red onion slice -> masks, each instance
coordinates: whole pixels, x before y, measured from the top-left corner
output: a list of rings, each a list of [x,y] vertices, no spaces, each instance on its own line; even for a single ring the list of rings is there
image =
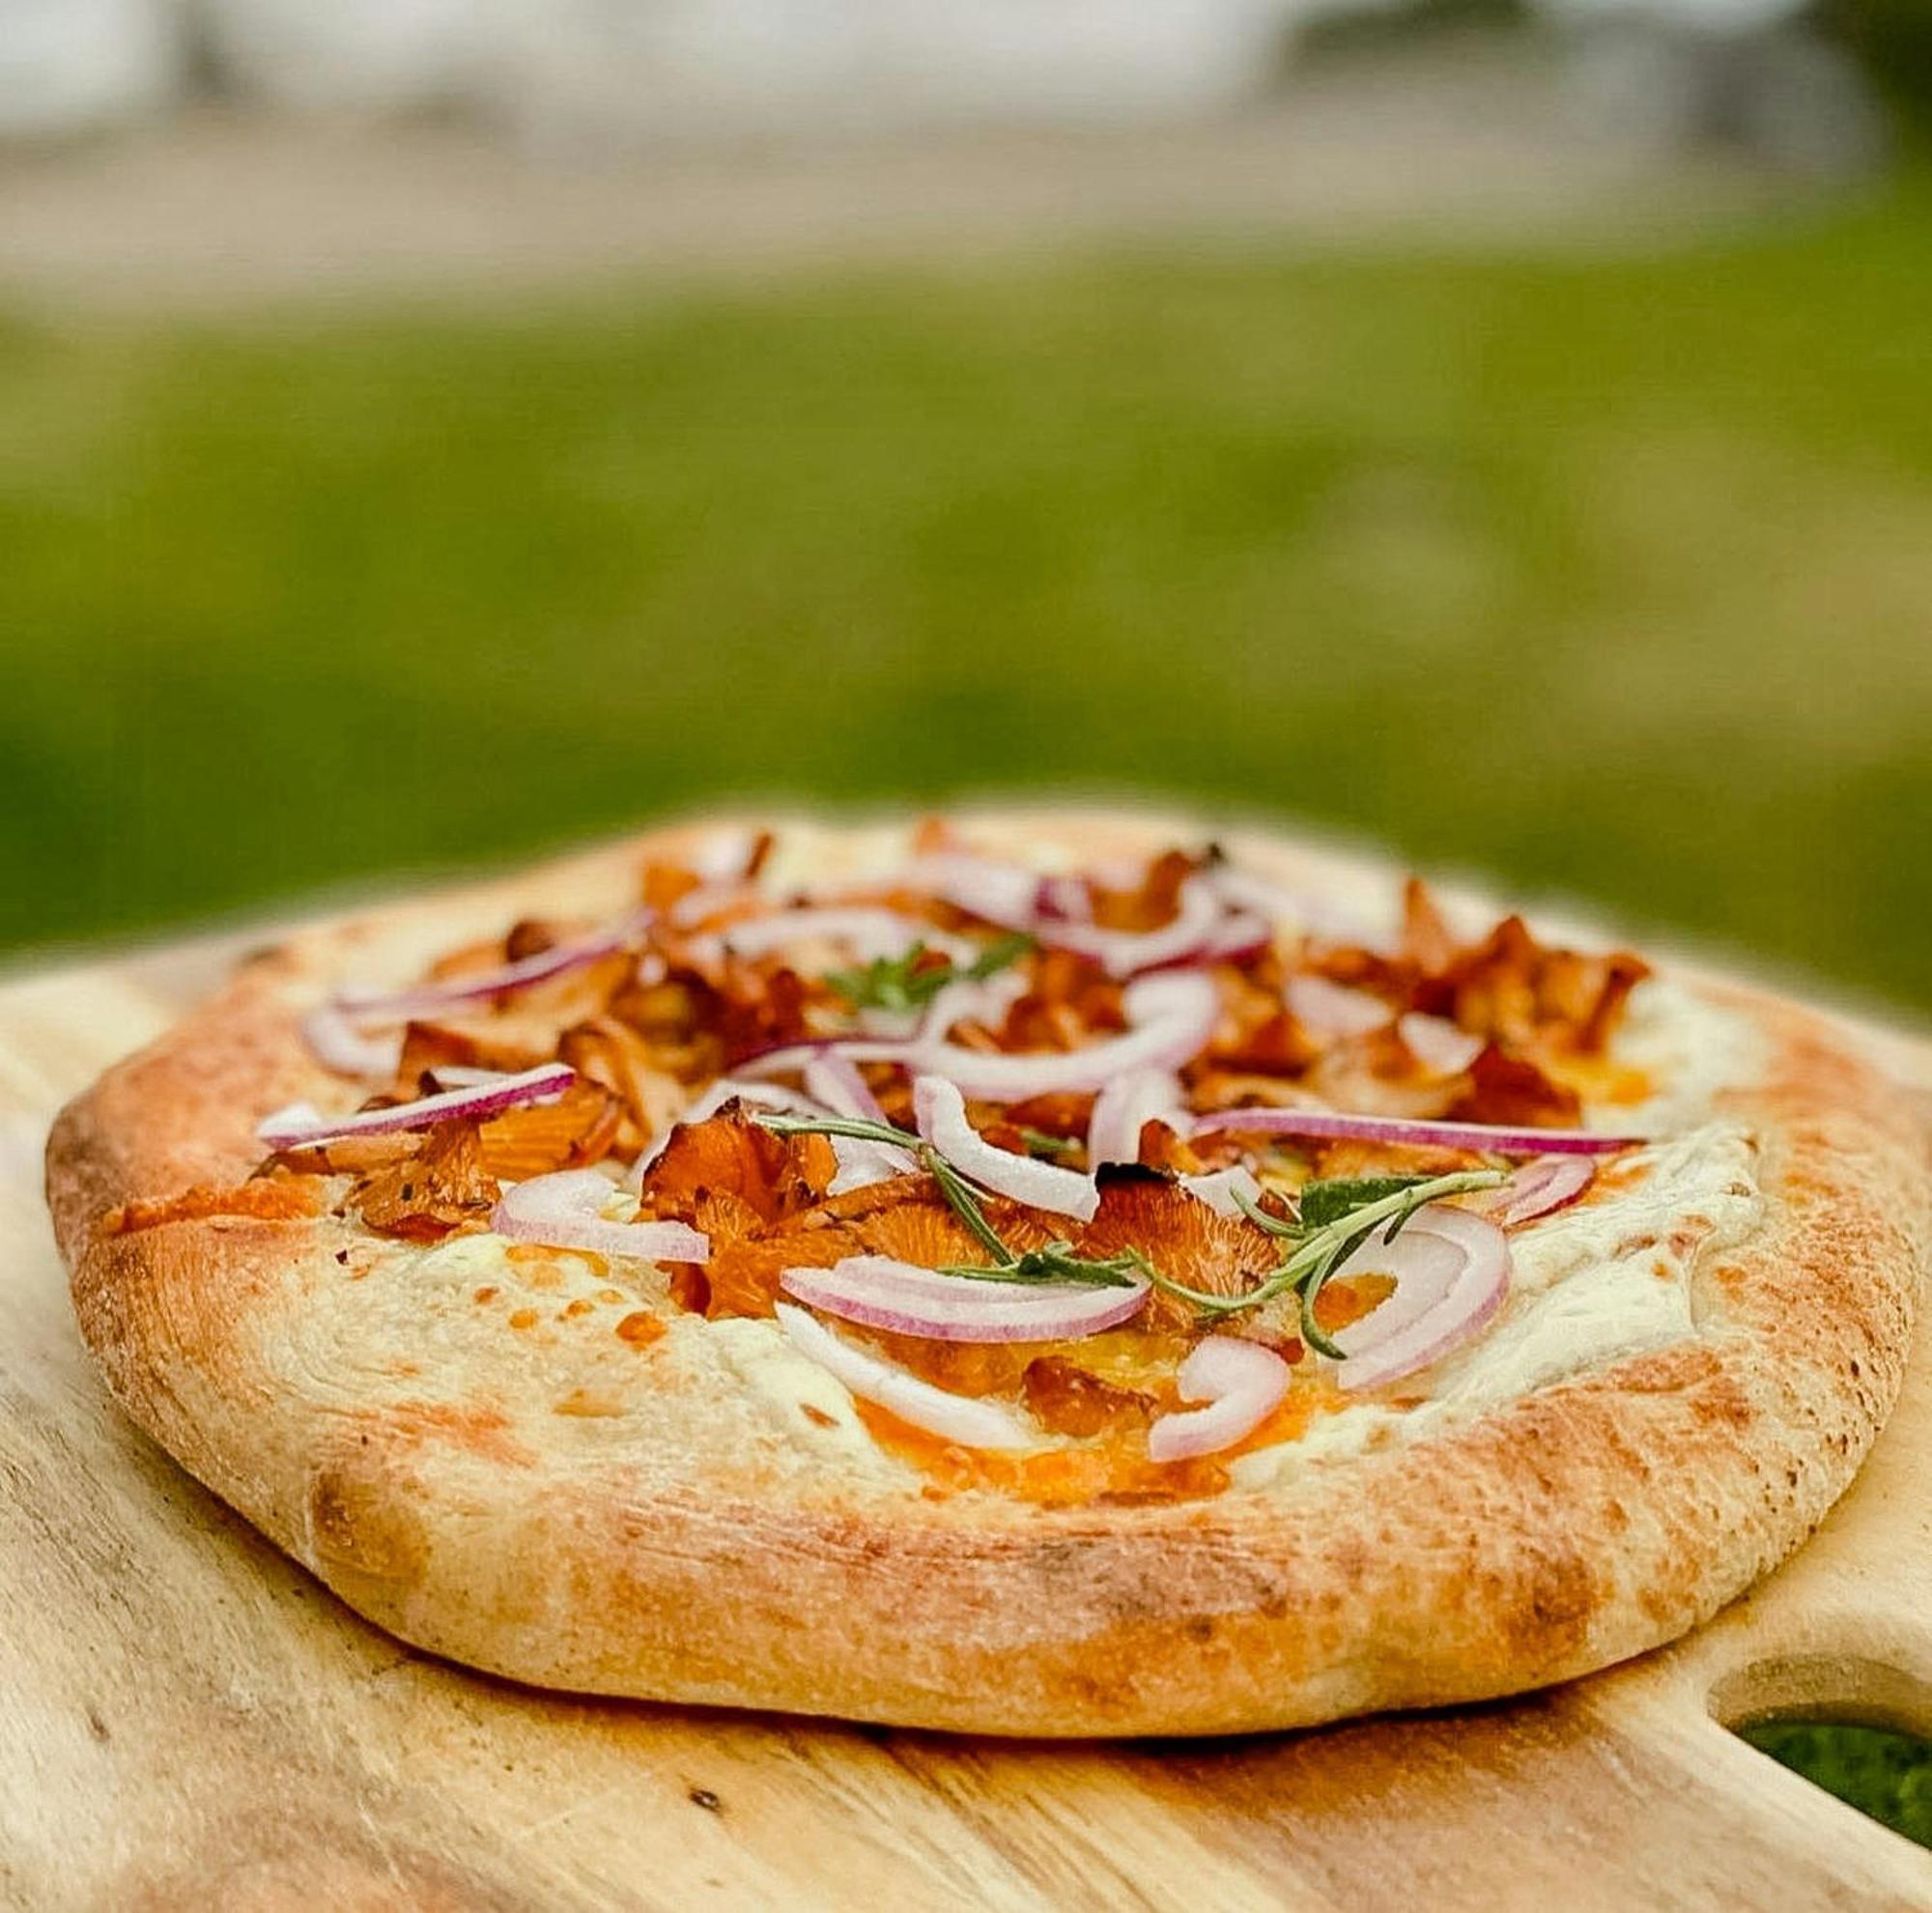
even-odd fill
[[[916,1067],[952,1082],[968,1097],[1009,1102],[1054,1092],[1097,1090],[1122,1071],[1145,1068],[1177,1069],[1192,1059],[1208,1042],[1219,1014],[1219,995],[1211,978],[1194,971],[1172,971],[1137,979],[1125,992],[1123,1006],[1131,1027],[1122,1035],[1073,1051],[1016,1054],[980,1052],[946,1042],[923,1041],[916,1045]]]
[[[395,1021],[434,1014],[466,1004],[492,1001],[520,988],[566,974],[624,949],[640,936],[653,920],[653,913],[640,907],[602,932],[559,945],[492,970],[396,991],[341,990],[332,1001],[349,1017],[361,1022]]]
[[[1340,1038],[1361,1035],[1388,1024],[1395,1014],[1390,1006],[1369,992],[1339,985],[1318,975],[1298,974],[1288,979],[1282,994],[1289,1010],[1301,1024],[1320,1035]]]
[[[469,1066],[444,1064],[424,1072],[435,1092],[480,1087],[504,1081],[514,1072]]]
[[[854,1064],[838,1053],[826,1053],[806,1064],[804,1077],[808,1094],[832,1112],[854,1120],[886,1123],[886,1114]],[[848,1137],[832,1137],[831,1146],[838,1167],[826,1191],[835,1196],[917,1171],[917,1161],[908,1150]]]
[[[1396,1028],[1409,1051],[1433,1072],[1446,1076],[1459,1074],[1472,1064],[1485,1046],[1483,1039],[1463,1030],[1450,1019],[1409,1011],[1400,1017]]]
[[[330,1071],[346,1076],[385,1077],[395,1074],[400,1061],[402,1040],[393,1033],[384,1038],[361,1034],[348,1014],[333,1000],[316,1006],[302,1018],[302,1035],[312,1052]]]
[[[854,1120],[885,1124],[887,1115],[854,1063],[835,1051],[813,1058],[805,1066],[804,1076],[807,1093],[834,1113]]]
[[[495,1001],[523,987],[568,974],[633,945],[653,921],[653,912],[639,907],[599,933],[565,943],[490,971],[397,990],[342,989],[303,1018],[303,1035],[319,1059],[333,1071],[348,1075],[380,1076],[394,1072],[400,1052],[396,1042],[363,1036],[359,1024],[390,1024]]]
[[[1539,1156],[1520,1166],[1501,1187],[1489,1192],[1479,1208],[1502,1228],[1515,1227],[1566,1207],[1577,1200],[1594,1183],[1596,1168],[1587,1158],[1553,1156]]]
[[[819,1311],[880,1329],[953,1342],[991,1343],[1075,1340],[1120,1325],[1141,1311],[1150,1289],[1143,1278],[1126,1287],[1012,1282],[945,1274],[883,1256],[860,1255],[844,1258],[828,1269],[809,1267],[784,1270],[780,1282],[786,1292]]]
[[[1223,918],[1195,950],[1175,961],[1210,961],[1242,959],[1260,955],[1271,948],[1274,938],[1273,925],[1261,916],[1246,912],[1236,912]]]
[[[1204,873],[1229,906],[1253,911],[1279,928],[1284,926],[1331,940],[1376,948],[1388,939],[1386,924],[1372,925],[1363,909],[1310,892],[1293,890],[1232,864],[1222,863]]]
[[[763,893],[754,885],[743,879],[701,884],[686,893],[672,903],[666,915],[672,926],[681,929],[694,929],[711,916],[745,903],[763,901]]]
[[[1028,991],[1029,980],[1022,970],[1010,968],[984,979],[960,976],[935,993],[916,1028],[919,1042],[942,1042],[955,1024],[976,1020],[992,1027],[1002,1022],[1010,1007]]]
[[[1091,895],[1084,877],[1057,874],[1038,878],[1035,908],[1036,918],[1044,923],[1056,921],[1091,922],[1093,914]]]
[[[780,1301],[773,1310],[784,1336],[799,1353],[827,1371],[854,1395],[885,1409],[910,1424],[942,1439],[972,1448],[1005,1450],[1038,1446],[1037,1441],[1016,1417],[995,1402],[959,1396],[941,1389],[838,1337],[800,1307]]]
[[[1222,904],[1212,889],[1199,877],[1190,877],[1180,885],[1176,917],[1167,925],[1146,933],[1112,929],[1078,921],[1040,921],[1035,928],[1046,941],[1095,958],[1114,977],[1128,977],[1194,956],[1222,924]]]
[[[902,914],[875,905],[793,909],[736,923],[701,941],[714,942],[740,956],[753,959],[800,943],[819,941],[848,946],[863,960],[902,956],[919,943],[960,963],[970,963],[978,954],[977,946]]]
[[[1013,1154],[985,1141],[968,1121],[962,1093],[954,1084],[939,1077],[922,1074],[913,1085],[915,1116],[920,1134],[961,1172],[989,1190],[1034,1208],[1090,1222],[1098,1209],[1099,1193],[1094,1178],[1059,1165]]]
[[[1427,1366],[1484,1327],[1507,1298],[1511,1267],[1509,1243],[1493,1220],[1447,1205],[1430,1204],[1415,1212],[1391,1244],[1375,1234],[1336,1268],[1335,1276],[1383,1272],[1396,1278],[1396,1291],[1370,1314],[1332,1337],[1349,1357],[1335,1370],[1339,1385],[1355,1392],[1378,1387]]]
[[[1237,1194],[1251,1204],[1259,1203],[1263,1193],[1262,1185],[1252,1172],[1243,1165],[1235,1165],[1211,1173],[1179,1176],[1179,1185],[1220,1214],[1230,1218],[1240,1218],[1244,1213],[1236,1198]]]
[[[1506,1155],[1551,1154],[1588,1156],[1610,1154],[1641,1144],[1643,1138],[1583,1130],[1522,1129],[1463,1122],[1411,1120],[1302,1108],[1256,1107],[1220,1110],[1195,1119],[1192,1133],[1196,1136],[1229,1130],[1317,1139],[1358,1139],[1410,1146],[1454,1148]]]
[[[1094,1099],[1087,1139],[1088,1166],[1094,1171],[1107,1164],[1138,1162],[1143,1127],[1150,1120],[1165,1120],[1178,1131],[1184,1131],[1191,1119],[1181,1113],[1183,1100],[1180,1085],[1171,1070],[1144,1069],[1124,1071],[1104,1085]]]
[[[510,1108],[555,1099],[576,1080],[576,1072],[566,1065],[554,1062],[483,1085],[449,1091],[391,1106],[340,1117],[324,1116],[307,1102],[297,1102],[263,1119],[254,1131],[259,1139],[276,1152],[365,1135],[420,1130],[450,1120],[488,1118]]]
[[[960,851],[940,851],[913,858],[895,880],[895,886],[925,891],[980,919],[1011,929],[1032,930],[1038,916],[1042,879],[1036,871],[1018,864]]]
[[[620,1222],[607,1219],[601,1212],[619,1189],[595,1168],[543,1174],[515,1185],[505,1191],[490,1218],[494,1232],[518,1241],[651,1262],[703,1263],[710,1257],[710,1242],[703,1233],[677,1221]]]
[[[1204,1408],[1158,1416],[1149,1430],[1148,1450],[1151,1460],[1166,1463],[1220,1452],[1249,1435],[1284,1398],[1292,1378],[1288,1363],[1264,1345],[1236,1336],[1212,1335],[1197,1345],[1180,1365],[1176,1382],[1183,1401],[1208,1403]]]

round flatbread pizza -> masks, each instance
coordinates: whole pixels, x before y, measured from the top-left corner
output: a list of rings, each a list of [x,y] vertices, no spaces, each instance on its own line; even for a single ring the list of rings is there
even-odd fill
[[[1922,1154],[1910,1109],[1813,1014],[1261,832],[1060,810],[858,827],[790,819],[679,826],[500,883],[380,910],[250,957],[220,994],[65,1110],[48,1144],[48,1191],[84,1336],[118,1399],[170,1453],[367,1618],[427,1651],[546,1687],[1024,1735],[1226,1733],[1499,1696],[1595,1670],[1694,1627],[1797,1548],[1851,1478],[1899,1389],[1925,1237]]]

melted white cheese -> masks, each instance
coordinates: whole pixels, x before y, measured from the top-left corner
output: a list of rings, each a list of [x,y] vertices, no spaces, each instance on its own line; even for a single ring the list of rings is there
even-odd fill
[[[1260,1489],[1309,1459],[1352,1455],[1378,1439],[1423,1440],[1541,1387],[1695,1333],[1691,1271],[1699,1256],[1740,1243],[1759,1226],[1764,1209],[1750,1139],[1733,1124],[1709,1124],[1624,1157],[1616,1173],[1630,1185],[1515,1231],[1509,1299],[1500,1317],[1475,1340],[1402,1388],[1426,1387],[1428,1399],[1407,1413],[1361,1402],[1317,1420],[1302,1438],[1238,1458],[1232,1470],[1236,1486]]]
[[[1674,1133],[1708,1120],[1716,1094],[1728,1087],[1747,1086],[1761,1079],[1768,1060],[1764,1034],[1748,1016],[1705,1001],[1682,985],[1667,979],[1651,977],[1634,990],[1613,1046],[1615,1062],[1646,1071],[1658,1093],[1636,1107],[1593,1107],[1585,1113],[1589,1128],[1661,1136]]]
[[[696,1371],[708,1385],[728,1387],[754,1406],[773,1436],[784,1446],[871,1474],[911,1478],[911,1471],[882,1451],[859,1417],[850,1392],[827,1371],[793,1350],[774,1321],[733,1317],[711,1322],[684,1315],[669,1323],[669,1344],[678,1359]]]

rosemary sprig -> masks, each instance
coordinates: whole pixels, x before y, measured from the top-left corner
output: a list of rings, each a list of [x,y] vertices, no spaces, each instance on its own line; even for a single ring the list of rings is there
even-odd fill
[[[1226,1296],[1183,1286],[1154,1271],[1150,1277],[1157,1288],[1212,1317],[1259,1306],[1292,1291],[1299,1291],[1301,1338],[1311,1347],[1333,1359],[1347,1358],[1315,1319],[1315,1304],[1324,1284],[1345,1260],[1381,1225],[1386,1224],[1383,1240],[1391,1242],[1418,1209],[1443,1197],[1497,1186],[1505,1179],[1501,1171],[1477,1169],[1430,1178],[1377,1178],[1371,1186],[1382,1191],[1350,1203],[1336,1185],[1312,1184],[1303,1192],[1304,1216],[1292,1223],[1268,1214],[1236,1193],[1243,1214],[1270,1235],[1293,1244],[1276,1270],[1258,1286],[1237,1296]],[[1306,1219],[1310,1193],[1337,1187],[1335,1196],[1318,1195],[1312,1211],[1315,1219],[1333,1213],[1331,1220]]]
[[[1309,1347],[1336,1361],[1347,1357],[1315,1319],[1316,1302],[1329,1276],[1378,1228],[1390,1242],[1417,1211],[1435,1200],[1499,1185],[1506,1178],[1499,1170],[1460,1171],[1431,1178],[1396,1177],[1310,1183],[1301,1193],[1301,1213],[1293,1221],[1272,1215],[1236,1192],[1236,1199],[1248,1220],[1286,1244],[1283,1261],[1261,1284],[1236,1296],[1199,1290],[1163,1274],[1144,1252],[1130,1247],[1108,1257],[1081,1257],[1068,1241],[1057,1240],[1031,1250],[1015,1251],[1000,1237],[981,1206],[988,1196],[924,1139],[885,1123],[858,1119],[759,1113],[752,1120],[777,1134],[817,1133],[883,1144],[910,1152],[934,1179],[946,1200],[993,1260],[991,1264],[945,1264],[937,1272],[981,1280],[1068,1282],[1123,1287],[1139,1277],[1211,1320],[1262,1305],[1291,1292],[1298,1292],[1301,1336]]]
[[[1057,1159],[1080,1153],[1081,1145],[1072,1139],[1056,1135],[1029,1126],[1019,1126],[1019,1134],[1030,1155],[1037,1158]]]
[[[923,1009],[942,989],[961,976],[981,982],[1007,967],[1035,947],[1036,939],[1021,931],[994,938],[963,971],[948,956],[935,956],[923,939],[896,957],[879,956],[864,966],[828,972],[823,981],[856,1010],[872,1009],[902,1014]]]
[[[858,1119],[760,1114],[753,1118],[759,1126],[781,1134],[818,1133],[884,1144],[910,1152],[934,1179],[943,1196],[992,1259],[991,1264],[943,1264],[936,1272],[977,1279],[1050,1282],[1081,1282],[1097,1286],[1125,1286],[1150,1267],[1137,1250],[1103,1258],[1081,1257],[1070,1242],[1060,1239],[1031,1250],[1015,1251],[997,1232],[981,1206],[988,1193],[971,1183],[952,1163],[922,1138],[889,1124]]]

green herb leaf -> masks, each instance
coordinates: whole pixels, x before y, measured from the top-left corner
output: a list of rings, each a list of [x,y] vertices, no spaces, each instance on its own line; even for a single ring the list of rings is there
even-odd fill
[[[1264,1210],[1238,1187],[1234,1187],[1230,1192],[1236,1205],[1248,1219],[1266,1233],[1277,1238],[1298,1238],[1302,1232],[1298,1220],[1279,1217]]]
[[[951,959],[930,960],[927,946],[921,940],[897,957],[878,957],[863,967],[828,972],[824,981],[856,1009],[874,1009],[902,1013],[923,1008],[955,975]]]
[[[1399,1225],[1429,1201],[1499,1185],[1505,1179],[1500,1170],[1460,1171],[1434,1178],[1335,1179],[1332,1187],[1353,1186],[1360,1200],[1346,1208],[1339,1194],[1324,1201],[1342,1210],[1324,1224],[1309,1225],[1305,1198],[1321,1185],[1312,1183],[1303,1189],[1303,1215],[1295,1231],[1243,1203],[1244,1212],[1271,1233],[1285,1238],[1285,1260],[1257,1287],[1236,1297],[1197,1290],[1149,1271],[1155,1287],[1213,1317],[1255,1307],[1292,1291],[1301,1292],[1304,1337],[1318,1351],[1339,1359],[1339,1353],[1313,1320],[1313,1299],[1334,1270],[1372,1230],[1383,1223]]]
[[[987,945],[966,971],[966,975],[976,981],[983,981],[1009,967],[1037,947],[1037,938],[1030,933],[1015,931],[1002,935]]]
[[[1430,1179],[1418,1175],[1361,1178],[1344,1178],[1310,1181],[1298,1193],[1298,1217],[1302,1233],[1328,1226],[1361,1208],[1418,1185]]]
[[[1062,1158],[1079,1153],[1082,1147],[1077,1141],[1052,1134],[1028,1126],[1020,1126],[1019,1132],[1029,1154],[1037,1157],[1052,1159]]]
[[[856,1010],[872,1009],[905,1014],[924,1008],[945,987],[962,973],[949,956],[934,956],[923,939],[896,957],[879,956],[864,966],[828,972],[823,981]],[[1036,946],[1036,938],[1022,931],[1003,935],[987,945],[962,974],[974,980],[984,980],[1006,968]]]

